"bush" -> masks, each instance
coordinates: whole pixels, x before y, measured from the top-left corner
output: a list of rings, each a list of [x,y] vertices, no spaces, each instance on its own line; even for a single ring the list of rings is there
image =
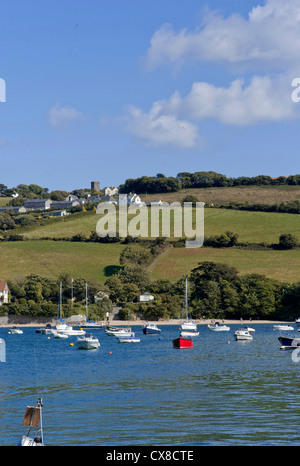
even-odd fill
[[[279,243],[278,245],[280,249],[284,249],[285,250],[297,248],[299,245],[298,239],[293,235],[291,234],[282,234],[279,238]]]

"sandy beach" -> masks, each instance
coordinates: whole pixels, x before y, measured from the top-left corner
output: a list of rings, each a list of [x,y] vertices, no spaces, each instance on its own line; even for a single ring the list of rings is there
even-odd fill
[[[207,325],[217,321],[221,324],[225,324],[228,325],[232,324],[248,325],[265,324],[269,324],[286,323],[293,324],[293,322],[280,321],[262,320],[245,320],[215,319],[214,321],[211,319],[194,319],[194,322],[198,325]],[[114,326],[142,326],[147,322],[144,320],[135,320],[129,321],[113,320],[108,323]],[[36,322],[24,323],[17,323],[19,322],[0,324],[0,328],[9,328],[14,326],[23,327],[44,327],[47,323],[40,323]],[[183,321],[182,319],[170,319],[168,320],[162,320],[154,322],[159,326],[170,325],[176,325],[180,326]],[[71,325],[75,326],[79,323],[73,321],[71,322],[66,319],[66,322]],[[55,326],[56,322],[49,320],[50,324]],[[104,328],[106,325],[106,321],[101,321]],[[151,321],[152,323],[155,321]]]

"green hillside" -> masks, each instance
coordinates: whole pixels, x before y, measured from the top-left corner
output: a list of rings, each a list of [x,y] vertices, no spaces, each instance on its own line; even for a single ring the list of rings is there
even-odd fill
[[[51,278],[56,278],[62,272],[70,273],[74,277],[82,277],[104,283],[108,276],[118,269],[119,265],[119,257],[124,246],[119,244],[82,243],[59,241],[23,241],[19,242],[10,242],[0,243],[1,271],[1,275],[0,279],[13,279],[31,274],[32,273]]]
[[[202,261],[211,261],[219,263],[226,263],[227,265],[236,267],[241,274],[254,273],[265,275],[270,278],[276,279],[282,282],[300,282],[300,249],[284,251],[266,250],[247,250],[235,248],[201,248],[197,249],[175,248],[168,248],[162,255],[158,257],[150,267],[151,274],[154,279],[168,278],[173,281],[178,280],[183,274],[187,274]]]
[[[7,279],[32,273],[52,277],[56,276],[61,272],[67,272],[75,276],[81,276],[104,283],[107,277],[119,268],[119,256],[125,246],[120,243],[106,244],[66,241],[51,241],[51,239],[70,239],[77,234],[81,234],[88,238],[95,229],[99,217],[93,210],[46,221],[41,220],[41,224],[9,230],[9,234],[22,234],[28,241],[0,242],[1,264],[1,279]],[[217,249],[213,248],[202,248],[189,250],[185,248],[169,248],[149,267],[153,278],[166,278],[176,279],[193,268],[202,260],[210,260],[235,266],[242,273],[252,272],[264,274],[282,281],[300,281],[300,250],[283,251],[269,250],[248,250],[236,248]],[[205,208],[205,236],[219,235],[229,230],[237,234],[239,242],[276,244],[281,233],[291,233],[300,240],[300,227],[299,216],[295,214],[256,212],[211,208]],[[168,194],[141,196],[143,200],[160,199],[170,202],[182,200],[185,195],[192,194],[207,203],[229,202],[233,200],[254,202],[271,203],[300,199],[300,189],[296,186],[287,186],[269,187],[251,186],[253,187],[193,189]]]
[[[204,225],[205,229],[205,236],[209,236],[219,234],[229,230],[238,233],[240,241],[254,242],[258,243],[263,242],[277,242],[281,233],[291,233],[295,235],[300,239],[300,224],[298,215],[293,214],[277,213],[253,212],[234,210],[207,208],[205,211]],[[65,218],[54,219],[47,224],[29,229],[21,229],[15,232],[22,234],[29,239],[52,238],[71,238],[73,235],[81,233],[88,237],[91,232],[96,230],[96,226],[99,216],[92,212],[86,212],[85,214],[77,215],[76,214]]]

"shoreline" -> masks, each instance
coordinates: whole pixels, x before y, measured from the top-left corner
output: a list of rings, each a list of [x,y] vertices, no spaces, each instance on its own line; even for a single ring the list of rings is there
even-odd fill
[[[219,322],[220,324],[233,325],[237,324],[242,326],[245,325],[268,324],[295,324],[295,322],[282,321],[274,320],[257,320],[219,319],[194,319],[193,322],[200,326],[210,324],[214,322]],[[3,324],[0,324],[0,328],[24,327],[33,328],[45,327],[47,323],[30,322],[26,323],[22,323],[12,322],[11,324],[7,323]],[[126,321],[116,320],[112,320],[114,321],[109,321],[109,325],[114,326],[143,326],[148,321],[142,320]],[[180,326],[184,319],[168,319],[170,320],[152,321],[148,322],[154,323],[158,326],[172,325],[176,325]],[[78,326],[78,322],[68,322],[72,326]],[[49,322],[52,326],[56,326],[56,322],[49,320]],[[103,324],[103,328],[105,328],[107,323],[106,321],[99,321]]]

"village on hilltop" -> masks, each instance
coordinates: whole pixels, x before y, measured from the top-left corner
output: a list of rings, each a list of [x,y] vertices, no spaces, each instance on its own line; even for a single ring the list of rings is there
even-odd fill
[[[101,194],[100,189],[100,181],[92,181],[91,186],[90,193],[86,193],[86,197],[80,197],[71,193],[67,195],[65,199],[61,200],[53,200],[49,197],[45,198],[31,198],[24,201],[23,205],[8,205],[0,207],[0,212],[7,212],[11,211],[15,214],[20,214],[32,211],[43,211],[45,217],[62,217],[71,213],[66,210],[73,207],[82,206],[87,203],[94,204],[94,203],[105,202],[119,204],[119,199],[116,197],[119,192],[119,187],[105,187],[103,190],[104,195]],[[134,193],[129,193],[126,198],[126,202],[131,205],[141,206],[146,204],[141,199],[139,195]],[[19,194],[15,191],[12,195],[13,198],[17,198]],[[157,201],[159,205],[162,201]]]

